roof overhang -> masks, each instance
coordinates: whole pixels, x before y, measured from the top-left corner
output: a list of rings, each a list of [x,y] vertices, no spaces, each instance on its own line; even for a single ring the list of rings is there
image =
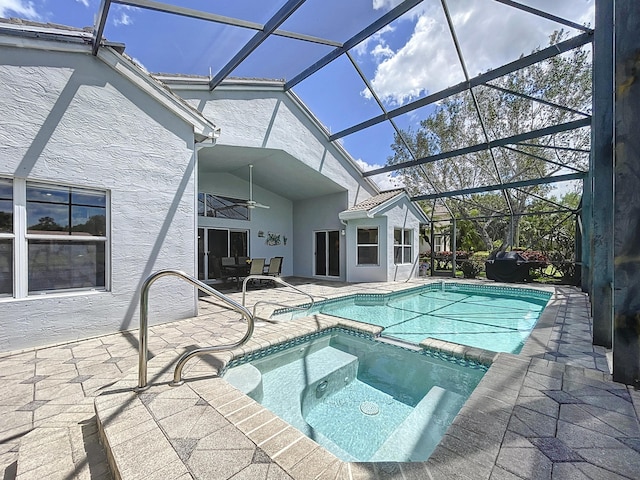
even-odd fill
[[[379,215],[395,204],[403,200],[407,200],[407,205],[411,208],[424,223],[429,223],[428,219],[420,207],[411,201],[411,199],[406,191],[402,190],[398,194],[375,206],[369,209],[364,209],[346,210],[339,213],[339,218],[346,221],[351,220],[373,218]]]
[[[291,90],[285,90],[285,84],[283,80],[248,78],[227,78],[216,87],[216,91],[266,91],[284,95],[292,101],[302,114],[306,116],[312,124],[320,133],[327,144],[332,146],[359,174],[363,180],[369,185],[374,192],[379,192],[380,188],[372,179],[367,176],[360,166],[340,142],[331,142],[330,137],[330,132],[300,98]],[[204,76],[157,73],[152,76],[170,88],[188,91],[209,91],[209,78]]]

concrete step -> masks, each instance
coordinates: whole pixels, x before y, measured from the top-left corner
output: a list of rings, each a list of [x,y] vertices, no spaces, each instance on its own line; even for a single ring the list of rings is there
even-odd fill
[[[450,423],[464,403],[466,398],[456,393],[435,385],[416,406],[406,419],[401,423],[381,446],[371,459],[371,461],[381,461],[389,457],[391,452],[399,450],[410,453],[406,461],[424,460],[429,457],[446,431]]]

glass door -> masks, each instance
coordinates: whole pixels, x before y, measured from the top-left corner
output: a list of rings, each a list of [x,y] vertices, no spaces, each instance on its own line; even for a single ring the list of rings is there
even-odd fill
[[[315,233],[315,275],[320,276],[340,276],[340,259],[339,252],[340,236],[339,231],[320,231]]]
[[[248,230],[235,230],[208,228],[198,228],[198,278],[201,280],[216,280],[221,278],[221,262],[223,257],[248,257]]]
[[[219,279],[221,276],[221,258],[229,256],[229,234],[228,230],[222,230],[210,228],[207,231],[207,242],[209,254],[208,257],[208,280]]]
[[[198,232],[197,242],[198,244],[198,279],[202,281],[206,279],[206,272],[205,268],[206,258],[208,253],[205,249],[205,228],[198,228],[197,232]]]

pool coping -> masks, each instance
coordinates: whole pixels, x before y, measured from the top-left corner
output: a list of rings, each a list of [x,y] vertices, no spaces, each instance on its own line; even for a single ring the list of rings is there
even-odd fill
[[[174,412],[188,405],[204,407],[217,418],[228,423],[227,438],[234,438],[246,449],[248,441],[293,479],[322,478],[342,479],[371,478],[427,478],[456,478],[450,470],[450,459],[454,458],[475,472],[472,478],[489,478],[527,371],[533,361],[549,362],[530,358],[544,350],[540,342],[549,338],[561,300],[554,293],[520,354],[496,353],[433,339],[426,339],[421,346],[491,365],[456,417],[431,457],[425,462],[399,463],[344,462],[216,375],[209,361],[198,360],[185,368],[186,384],[176,389],[169,386],[172,376],[174,356],[162,354],[150,361],[149,370],[153,384],[148,390],[140,394],[133,392],[137,382],[137,372],[131,372],[95,399],[95,406],[101,437],[107,451],[111,468],[115,479],[146,478],[194,478],[193,466],[181,456],[179,445],[163,423],[168,412]],[[308,334],[335,327],[351,329],[375,336],[379,335],[382,327],[320,315],[268,327],[274,332],[250,341],[239,349],[210,356],[219,369],[233,359]],[[224,441],[218,461],[231,446],[228,441]],[[482,437],[482,455],[478,455],[475,445]],[[454,435],[459,431],[465,435]]]

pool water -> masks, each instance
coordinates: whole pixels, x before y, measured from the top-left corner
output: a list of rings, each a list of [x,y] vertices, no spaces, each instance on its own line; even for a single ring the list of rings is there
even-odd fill
[[[410,350],[378,341],[341,329],[333,330],[287,348],[281,346],[234,361],[224,375],[225,379],[343,460],[348,461],[422,461],[427,459],[466,400],[486,371],[485,366],[425,350]]]
[[[443,283],[430,285],[392,294],[382,295],[359,294],[318,303],[309,311],[297,316],[321,313],[385,327],[381,335],[416,344],[429,337],[498,352],[519,353],[552,294],[538,290]]]

